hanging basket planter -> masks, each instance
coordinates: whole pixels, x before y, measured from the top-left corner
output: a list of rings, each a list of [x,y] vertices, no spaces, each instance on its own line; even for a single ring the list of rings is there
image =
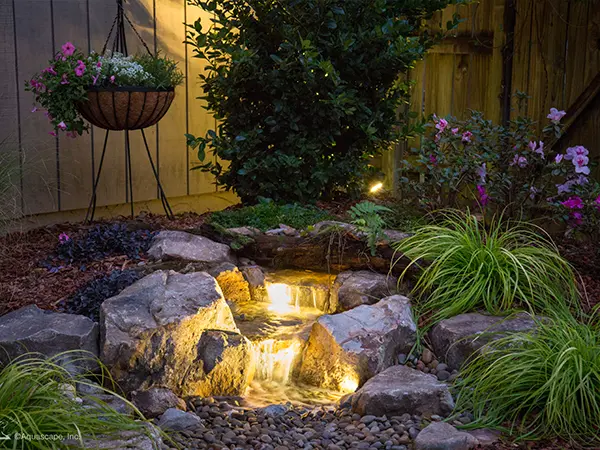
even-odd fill
[[[81,115],[94,126],[104,129],[117,131],[124,130],[134,130],[143,129],[154,125],[162,119],[169,109],[175,97],[174,88],[159,90],[153,88],[125,87],[106,88],[98,87],[89,87],[88,92],[88,101],[78,104],[77,108]]]

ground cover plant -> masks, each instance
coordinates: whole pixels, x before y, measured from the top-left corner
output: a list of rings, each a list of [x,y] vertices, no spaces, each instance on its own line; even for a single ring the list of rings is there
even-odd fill
[[[187,39],[196,57],[207,61],[206,72],[200,76],[208,108],[219,121],[219,127],[204,136],[188,135],[188,145],[198,150],[198,159],[205,162],[197,168],[216,174],[218,184],[236,192],[245,203],[253,203],[261,196],[284,202],[314,202],[340,189],[350,193],[359,191],[371,157],[387,148],[401,136],[412,133],[407,115],[398,114],[400,104],[407,103],[409,86],[400,75],[407,72],[435,42],[436,36],[420,27],[434,12],[461,0],[379,0],[369,3],[359,0],[280,1],[250,0],[187,0],[191,4],[213,14],[207,24],[199,19],[190,24]],[[223,166],[206,155],[208,150],[229,164]],[[457,25],[458,17],[448,23],[451,29]]]
[[[133,430],[143,433],[148,432],[143,422],[132,417],[120,414],[92,395],[78,394],[79,398],[85,398],[88,404],[93,404],[95,408],[88,408],[80,402],[76,401],[73,395],[77,383],[90,383],[82,377],[74,377],[65,369],[58,364],[62,358],[74,358],[68,354],[62,354],[48,360],[40,359],[34,355],[25,355],[9,364],[0,371],[0,436],[10,436],[9,446],[3,448],[26,449],[50,449],[67,448],[67,443],[62,440],[74,435],[76,441],[82,443],[83,439],[103,435],[113,436],[122,431]],[[14,439],[16,433],[26,436],[45,435],[63,437],[55,440],[27,439]],[[131,405],[133,412],[138,410]],[[137,413],[139,420],[141,415]]]
[[[219,226],[223,228],[254,227],[262,231],[278,228],[281,223],[300,230],[321,221],[333,218],[328,212],[319,208],[311,206],[304,206],[297,204],[290,204],[282,205],[266,199],[262,199],[258,204],[251,206],[245,206],[212,213],[208,219],[208,223]]]
[[[413,291],[418,314],[430,316],[432,323],[463,313],[483,309],[492,314],[502,314],[518,308],[524,308],[533,312],[560,311],[577,306],[578,295],[574,273],[569,263],[561,257],[555,244],[541,229],[522,223],[505,220],[500,215],[487,224],[468,212],[446,211],[437,222],[418,229],[414,235],[395,244],[395,248],[411,260],[411,265],[424,263]]]
[[[600,413],[600,329],[594,319],[581,323],[568,315],[536,320],[536,328],[532,331],[512,334],[487,344],[480,355],[469,362],[462,370],[461,377],[456,386],[458,391],[457,410],[470,410],[476,418],[470,427],[506,427],[514,434],[523,438],[544,438],[558,436],[567,440],[574,440],[593,448],[600,446],[600,431],[598,420]]]

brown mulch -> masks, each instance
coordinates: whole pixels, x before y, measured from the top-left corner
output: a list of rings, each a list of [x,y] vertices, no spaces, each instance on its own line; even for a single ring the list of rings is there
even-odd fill
[[[582,306],[586,312],[590,312],[594,307],[600,304],[600,242],[584,242],[572,239],[562,240],[559,246],[560,253],[574,266],[580,278],[580,290],[584,293],[585,297],[582,302]]]
[[[41,264],[55,251],[60,233],[65,233],[72,237],[78,237],[95,224],[108,223],[104,221],[98,221],[91,225],[71,224],[64,224],[46,227],[25,232],[13,233],[0,238],[0,315],[30,304],[35,304],[43,309],[55,310],[60,301],[69,297],[92,280],[108,274],[116,269],[124,269],[139,262],[130,260],[125,256],[112,257],[86,264],[84,271],[80,266],[64,266],[54,272],[47,269]],[[204,215],[186,213],[177,216],[172,220],[162,216],[148,214],[139,216],[134,220],[124,218],[111,221],[132,224],[140,224],[144,227],[154,230],[169,229],[187,230],[200,226],[204,221]]]

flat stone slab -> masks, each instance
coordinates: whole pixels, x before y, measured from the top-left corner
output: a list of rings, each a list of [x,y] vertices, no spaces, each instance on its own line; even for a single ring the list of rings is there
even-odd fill
[[[82,353],[72,353],[64,357],[60,362],[73,373],[79,373],[83,371],[92,371],[98,369],[97,359],[99,352],[99,329],[97,324],[85,316],[60,313],[42,310],[33,304],[0,317],[0,363],[4,365],[23,354],[30,353],[37,353],[45,357],[52,357],[58,354],[82,349]],[[73,362],[76,358],[80,361]]]
[[[454,369],[459,369],[469,357],[477,352],[486,344],[511,332],[529,331],[535,328],[535,322],[528,314],[522,313],[515,316],[507,317],[490,316],[477,313],[469,313],[456,316],[439,322],[431,331],[429,335],[435,354],[450,367]]]
[[[415,440],[415,450],[469,450],[475,448],[479,443],[477,439],[469,433],[460,431],[448,423],[442,422],[437,422],[429,425],[419,433]]]
[[[175,259],[213,264],[225,262],[235,263],[236,259],[229,246],[215,242],[205,237],[192,234],[181,231],[161,231],[153,240],[148,253],[153,259]]]
[[[205,272],[181,274],[175,272],[157,271],[133,284],[116,296],[106,300],[101,307],[101,359],[110,369],[113,376],[123,390],[127,392],[158,386],[171,389],[176,395],[194,395],[193,384],[189,384],[187,378],[191,372],[196,372],[203,363],[198,358],[198,345],[204,332],[210,330],[238,331],[231,312],[215,279]]]
[[[414,322],[409,301],[406,297],[396,295],[384,299],[374,305],[363,305],[346,312],[338,314],[321,316],[313,326],[306,346],[303,353],[303,358],[299,373],[300,379],[305,383],[336,390],[351,392],[370,378],[394,364],[398,353],[408,352],[415,342],[417,326]]]
[[[438,381],[435,376],[404,366],[392,366],[369,380],[352,397],[352,410],[361,415],[390,416],[406,414],[427,416],[436,415],[444,416],[451,413],[454,407],[454,402],[446,384]]]
[[[397,278],[395,277],[365,270],[360,271],[349,271],[340,273],[336,279],[332,291],[330,303],[332,311],[337,312],[347,311],[364,304],[370,305],[376,303],[383,298],[390,296],[397,292]]]

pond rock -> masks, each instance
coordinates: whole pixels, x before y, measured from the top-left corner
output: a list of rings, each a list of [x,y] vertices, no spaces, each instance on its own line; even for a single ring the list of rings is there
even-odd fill
[[[238,331],[231,312],[215,279],[205,272],[181,274],[175,272],[157,271],[133,284],[116,296],[106,300],[101,307],[101,359],[107,365],[118,384],[127,392],[157,386],[169,388],[178,395],[193,395],[187,382],[188,374],[199,369],[194,366],[204,364],[198,357],[198,345],[205,330]]]
[[[263,269],[257,265],[251,265],[240,268],[244,278],[248,284],[251,300],[255,302],[266,302],[268,299],[268,294],[266,288],[266,278]]]
[[[363,305],[346,312],[338,314],[321,316],[313,326],[303,354],[303,358],[299,373],[300,379],[308,384],[345,391],[353,391],[357,386],[361,385],[374,375],[395,364],[398,353],[408,352],[415,343],[417,326],[414,322],[409,301],[406,297],[395,295],[384,299],[374,305]]]
[[[376,303],[381,299],[390,296],[397,292],[397,278],[382,274],[365,270],[360,271],[349,271],[340,273],[337,277],[331,292],[330,307],[332,311],[339,312],[347,311],[364,304],[369,305]]]
[[[415,440],[415,450],[469,450],[477,447],[479,443],[477,439],[469,433],[460,431],[448,423],[442,422],[436,422],[429,425],[421,431]]]
[[[0,362],[3,366],[13,359],[27,353],[36,353],[44,357],[51,357],[66,352],[71,352],[67,355],[61,356],[60,363],[68,369],[73,374],[97,370],[98,364],[96,359],[99,352],[99,329],[97,324],[86,316],[59,313],[43,310],[34,305],[30,305],[0,317]],[[80,349],[82,352],[72,352]]]
[[[150,424],[146,424],[144,429],[137,431],[132,430],[128,431],[122,431],[116,435],[106,436],[98,435],[94,438],[83,439],[83,444],[71,440],[62,442],[69,448],[74,448],[104,450],[126,449],[147,450],[157,450],[162,448],[163,442],[159,430],[154,426]]]
[[[246,302],[251,300],[251,296],[248,282],[241,271],[234,264],[228,263],[223,263],[211,269],[207,272],[216,279],[221,289],[226,300],[236,302]]]
[[[255,370],[255,361],[250,341],[239,333],[215,330],[208,330],[203,333],[198,343],[194,360],[185,377],[184,394],[200,396],[236,396],[243,395],[252,380]]]
[[[425,416],[437,415],[444,416],[450,413],[454,407],[454,402],[446,384],[440,382],[433,376],[408,367],[399,365],[390,367],[365,383],[352,397],[352,410],[360,415],[391,416],[398,416],[406,414]]]
[[[184,400],[176,396],[171,390],[164,388],[159,388],[155,387],[141,391],[134,391],[131,396],[133,404],[137,407],[144,416],[149,419],[161,416],[167,409],[174,408],[186,411],[186,404]]]
[[[159,418],[158,425],[162,430],[178,431],[182,431],[196,427],[202,423],[202,421],[197,415],[174,408],[171,408],[166,410],[164,414]]]
[[[435,354],[449,366],[454,369],[459,369],[470,356],[477,352],[486,344],[511,332],[528,331],[535,327],[535,321],[527,314],[523,313],[508,317],[500,317],[473,313],[469,313],[456,316],[452,318],[440,321],[431,331],[429,335]]]
[[[175,259],[205,263],[210,264],[225,262],[235,263],[236,259],[229,246],[215,242],[202,236],[196,235],[181,231],[161,231],[153,240],[148,253],[152,258],[159,260]]]

